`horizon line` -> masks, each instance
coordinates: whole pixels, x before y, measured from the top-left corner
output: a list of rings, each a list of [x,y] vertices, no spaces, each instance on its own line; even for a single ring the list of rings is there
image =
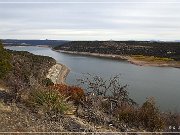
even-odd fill
[[[114,39],[100,40],[97,39],[93,40],[79,40],[81,39],[77,40],[73,40],[67,39],[68,40],[64,39],[20,39],[16,38],[18,39],[14,38],[11,39],[7,38],[6,39],[4,38],[5,39],[1,38],[0,40],[55,40],[59,41],[57,40],[66,41],[145,41],[160,42],[180,42],[180,39],[172,40],[165,40],[155,39],[151,39],[147,40],[149,39],[145,40],[135,40],[131,39],[125,40],[112,40]]]
[[[98,1],[86,2],[80,1],[72,2],[74,1],[66,2],[67,1],[59,2],[34,2],[28,1],[30,2],[23,2],[18,1],[14,2],[0,2],[0,4],[119,4],[117,3],[121,4],[119,3],[125,4],[123,3],[133,4],[137,3],[142,4],[170,4],[175,3],[180,4],[180,2],[169,2],[171,1],[161,2],[160,1],[158,2],[159,1],[149,2],[151,1],[147,2],[138,1],[134,2],[114,2],[116,1],[112,2],[114,1],[110,2],[111,1],[105,2]]]

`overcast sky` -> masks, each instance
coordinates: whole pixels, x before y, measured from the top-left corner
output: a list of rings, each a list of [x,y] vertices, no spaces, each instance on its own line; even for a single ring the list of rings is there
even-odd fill
[[[142,40],[180,40],[180,1],[178,0],[107,0],[0,0],[0,39],[50,39],[73,40]]]

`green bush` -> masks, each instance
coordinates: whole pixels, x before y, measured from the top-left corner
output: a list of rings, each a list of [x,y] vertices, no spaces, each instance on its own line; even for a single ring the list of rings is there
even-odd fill
[[[68,111],[70,111],[72,107],[70,103],[66,101],[68,100],[57,91],[53,90],[46,89],[44,90],[33,90],[30,94],[28,101],[29,104],[30,102],[31,107],[35,107],[41,110],[43,110],[43,112],[51,112],[51,111],[59,113],[64,114]]]
[[[54,84],[51,79],[47,78],[45,79],[42,80],[42,81],[45,86],[50,86],[54,85]]]
[[[0,62],[0,79],[1,79],[10,71],[11,67],[10,63],[8,61],[2,60]]]
[[[1,79],[9,72],[11,68],[10,59],[10,54],[4,49],[1,40],[0,43],[0,79]]]

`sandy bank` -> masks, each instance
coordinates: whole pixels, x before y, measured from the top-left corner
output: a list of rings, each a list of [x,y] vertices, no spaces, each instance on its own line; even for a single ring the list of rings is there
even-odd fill
[[[54,84],[56,84],[65,83],[65,79],[69,72],[70,71],[69,68],[62,64],[58,63],[56,64],[50,68],[48,74],[47,73],[47,78],[51,79]]]
[[[82,52],[71,51],[57,50],[52,50],[55,51],[65,53],[72,54],[81,55],[90,56],[99,57],[106,58],[115,59],[124,60],[128,60],[129,58],[129,56],[116,55],[110,54],[102,54],[96,53]]]
[[[148,66],[163,67],[169,67],[180,68],[180,62],[178,61],[148,61],[138,60],[131,57],[128,58],[130,59],[126,60],[133,64],[141,66]]]
[[[105,54],[94,53],[84,52],[69,51],[59,50],[52,50],[55,51],[65,53],[71,54],[82,55],[89,56],[98,57],[107,58],[121,60],[125,60],[133,64],[141,66],[149,66],[164,67],[171,67],[180,68],[180,62],[175,61],[167,62],[163,61],[165,62],[153,62],[145,61],[137,60],[133,58],[130,56],[121,55]]]

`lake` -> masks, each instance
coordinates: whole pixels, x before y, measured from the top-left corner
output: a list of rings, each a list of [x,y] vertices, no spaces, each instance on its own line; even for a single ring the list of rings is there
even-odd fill
[[[76,84],[76,79],[81,77],[83,73],[87,73],[96,74],[106,78],[110,77],[119,73],[123,84],[128,84],[128,90],[130,97],[136,101],[137,103],[141,104],[149,97],[154,97],[158,105],[162,111],[166,111],[171,110],[180,112],[180,69],[176,68],[166,67],[162,67],[140,66],[134,65],[130,63],[125,61],[113,60],[109,59],[86,56],[76,55],[61,53],[53,51],[49,48],[38,47],[34,47],[30,46],[31,47],[7,47],[5,48],[20,51],[27,51],[35,54],[53,57],[56,61],[65,65],[70,68],[71,71],[67,77],[66,82],[70,84]]]

